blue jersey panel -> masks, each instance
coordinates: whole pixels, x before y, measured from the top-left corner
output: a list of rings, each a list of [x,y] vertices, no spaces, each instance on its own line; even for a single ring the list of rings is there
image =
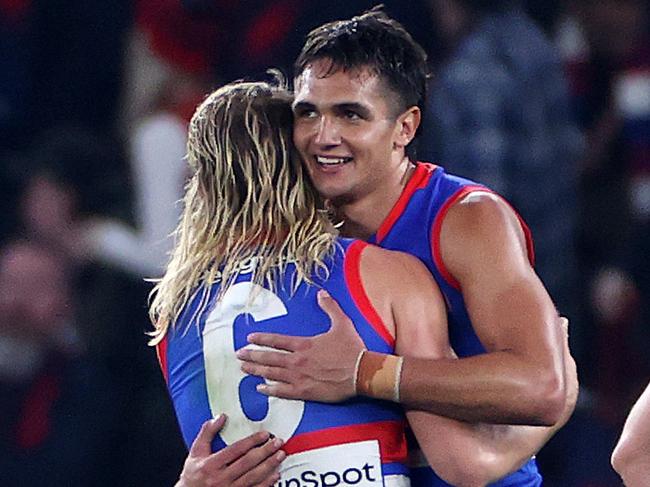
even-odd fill
[[[346,260],[353,245],[366,245],[358,241],[339,239],[340,248],[327,264],[330,271],[328,279],[316,279],[316,286],[301,284],[295,293],[290,292],[294,266],[290,264],[275,291],[256,287],[251,281],[251,273],[242,271],[235,282],[217,303],[218,283],[207,292],[201,287],[194,295],[174,327],[168,331],[166,355],[168,386],[185,442],[189,446],[196,437],[203,422],[224,411],[229,415],[226,426],[213,442],[214,452],[253,432],[264,429],[285,440],[288,447],[292,438],[317,438],[320,431],[341,432],[341,443],[345,442],[344,435],[366,426],[377,427],[377,439],[390,436],[389,444],[406,448],[403,440],[404,418],[400,406],[389,402],[358,398],[337,404],[269,398],[257,392],[256,387],[264,379],[242,373],[235,352],[248,345],[247,336],[253,332],[267,332],[298,336],[311,336],[328,331],[330,320],[317,304],[316,293],[320,287],[325,288],[351,319],[369,350],[392,354],[393,346],[382,337],[354,303],[354,288],[361,283],[352,283],[352,289],[346,282]],[[401,462],[391,461],[382,466],[384,474],[408,472]],[[208,306],[200,306],[206,299]]]

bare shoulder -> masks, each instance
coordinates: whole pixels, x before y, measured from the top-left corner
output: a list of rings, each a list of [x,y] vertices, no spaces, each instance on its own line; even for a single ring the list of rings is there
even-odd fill
[[[364,286],[372,297],[389,304],[393,312],[398,308],[406,306],[432,311],[437,308],[444,307],[444,302],[439,288],[432,275],[423,262],[414,256],[403,252],[392,251],[369,245],[362,255],[361,264]]]
[[[490,234],[494,230],[512,228],[520,231],[520,226],[517,216],[512,208],[503,198],[496,194],[488,191],[473,191],[452,205],[443,223],[443,230],[452,228],[462,234],[471,235],[484,229],[490,230]]]
[[[522,224],[512,207],[501,197],[488,191],[477,191],[469,194],[452,205],[442,224],[440,239],[440,248],[444,264],[456,279],[462,280],[464,273],[475,271],[493,263],[497,267],[504,265],[528,266],[528,258],[527,243]]]
[[[390,288],[409,288],[416,287],[424,283],[434,281],[425,265],[416,257],[403,252],[389,250],[378,247],[374,245],[368,245],[365,249],[362,255],[362,264],[364,272],[373,278],[387,283]]]

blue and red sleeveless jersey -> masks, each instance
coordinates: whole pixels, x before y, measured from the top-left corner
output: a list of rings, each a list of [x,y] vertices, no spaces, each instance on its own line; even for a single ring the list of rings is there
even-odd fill
[[[459,285],[446,269],[442,261],[439,243],[441,226],[448,209],[461,198],[474,191],[490,191],[487,188],[469,180],[447,174],[443,168],[427,163],[418,163],[414,173],[397,202],[374,236],[369,241],[384,248],[408,253],[417,257],[426,265],[438,284],[447,303],[450,341],[458,356],[465,357],[484,353],[485,349],[473,329]],[[518,471],[492,485],[500,487],[531,487],[541,485],[541,479],[534,460],[531,460]],[[427,468],[427,473],[417,468],[412,473],[412,486],[444,486],[448,485]],[[525,223],[520,219],[526,237],[530,262],[534,261],[532,239]]]
[[[243,263],[236,281],[217,302],[218,282],[207,293],[203,287],[195,293],[175,324],[158,347],[158,354],[184,439],[188,447],[196,437],[203,422],[225,411],[228,416],[227,424],[211,444],[214,452],[249,434],[264,429],[285,440],[284,449],[288,456],[330,446],[370,440],[378,441],[383,476],[408,475],[404,414],[398,404],[359,397],[337,404],[269,398],[257,392],[255,387],[265,379],[243,373],[234,352],[248,345],[247,334],[254,332],[279,333],[296,336],[311,336],[325,332],[330,326],[329,319],[317,304],[316,294],[320,287],[326,289],[351,319],[368,349],[384,353],[394,353],[394,339],[371,304],[361,284],[359,265],[361,252],[368,244],[357,240],[339,239],[336,253],[326,263],[330,276],[314,276],[314,286],[302,283],[295,292],[291,292],[294,267],[290,262],[273,292],[250,282],[254,263]],[[347,469],[349,481],[355,483],[357,473]],[[308,485],[316,479],[303,479]],[[201,306],[201,301],[206,299],[208,306]]]

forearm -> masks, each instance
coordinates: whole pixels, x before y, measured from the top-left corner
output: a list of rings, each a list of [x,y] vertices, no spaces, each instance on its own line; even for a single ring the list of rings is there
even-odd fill
[[[564,384],[555,382],[555,373],[539,374],[539,368],[529,363],[523,358],[510,352],[494,352],[487,354],[456,360],[450,359],[435,360],[404,359],[400,384],[400,397],[403,404],[465,421],[537,425],[552,425],[559,419],[558,414],[563,406]]]
[[[463,359],[429,359],[405,357],[402,366],[399,388],[399,399],[401,404],[414,409],[420,409],[444,416],[470,422],[540,425],[549,426],[559,421],[566,404],[564,380],[557,384],[553,379],[557,374],[547,374],[548,380],[536,368],[514,354],[507,352],[496,352]],[[391,398],[378,396],[375,391],[364,388],[357,388],[360,394],[383,399]],[[360,363],[360,372],[364,372],[365,363]]]

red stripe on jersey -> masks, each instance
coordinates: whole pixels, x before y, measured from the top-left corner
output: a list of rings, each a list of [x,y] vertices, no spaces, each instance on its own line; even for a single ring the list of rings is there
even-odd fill
[[[156,352],[159,364],[161,368],[164,379],[168,384],[168,375],[167,352],[167,346],[168,344],[166,335],[156,346]]]
[[[524,233],[526,245],[527,253],[531,266],[535,267],[535,256],[534,243],[531,230],[516,210],[511,206],[509,202],[504,199],[505,203],[513,210],[521,226]]]
[[[445,202],[436,216],[432,227],[431,238],[431,245],[434,261],[443,278],[455,289],[460,290],[460,284],[451,274],[446,267],[442,259],[440,244],[440,235],[443,221],[451,206],[460,199],[473,192],[487,192],[500,197],[515,214],[522,228],[525,237],[527,253],[530,263],[534,266],[535,257],[534,252],[534,248],[531,231],[523,219],[507,200],[496,193],[485,187],[476,185],[469,185],[459,189]]]
[[[378,245],[388,233],[395,223],[403,213],[414,192],[425,187],[428,183],[430,178],[437,166],[429,163],[418,163],[414,172],[397,201],[389,213],[387,217],[382,223],[376,233],[376,242]]]
[[[364,317],[371,325],[378,335],[392,348],[395,344],[395,339],[386,326],[371,302],[362,284],[360,269],[360,260],[361,254],[368,244],[361,241],[355,241],[349,246],[344,259],[344,269],[345,281],[351,296],[355,304],[359,309]]]
[[[309,450],[342,444],[370,440],[378,440],[382,463],[405,462],[407,455],[407,448],[405,430],[405,425],[403,421],[382,421],[377,422],[334,427],[296,435],[289,439],[282,448],[289,455]]]

